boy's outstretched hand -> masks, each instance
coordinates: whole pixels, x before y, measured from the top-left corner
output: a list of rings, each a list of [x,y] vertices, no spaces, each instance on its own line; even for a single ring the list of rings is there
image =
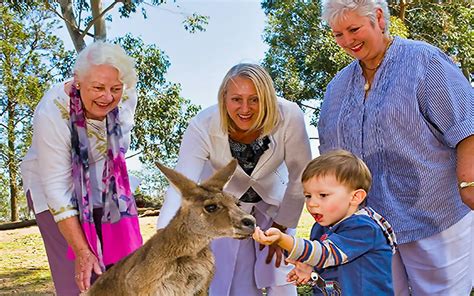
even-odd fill
[[[298,261],[287,259],[286,258],[286,262],[295,265],[295,268],[290,271],[287,276],[287,281],[293,284],[298,286],[299,285],[306,284],[311,278],[311,272],[313,271],[313,267],[312,266]]]
[[[253,239],[261,244],[268,245],[270,245],[280,240],[282,236],[282,233],[279,229],[275,228],[270,228],[264,232],[257,226],[255,229],[253,236]]]

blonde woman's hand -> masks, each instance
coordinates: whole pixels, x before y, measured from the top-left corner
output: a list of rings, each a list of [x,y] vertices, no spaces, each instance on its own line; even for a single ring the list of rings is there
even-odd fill
[[[268,246],[268,253],[266,259],[266,264],[270,264],[272,260],[273,256],[276,256],[275,263],[275,267],[280,267],[282,260],[285,264],[288,264],[284,261],[283,261],[283,257],[284,257],[282,248],[281,248],[275,243],[273,244]],[[260,245],[261,248],[260,249],[261,251],[264,247],[264,245]]]
[[[278,229],[273,227],[270,228],[264,232],[257,226],[254,232],[253,236],[254,240],[260,243],[259,249],[260,251],[264,249],[266,244],[268,247],[268,253],[266,259],[266,263],[269,264],[271,263],[273,256],[276,256],[275,265],[277,268],[280,266],[283,259],[283,250],[276,244],[282,236],[282,232]]]

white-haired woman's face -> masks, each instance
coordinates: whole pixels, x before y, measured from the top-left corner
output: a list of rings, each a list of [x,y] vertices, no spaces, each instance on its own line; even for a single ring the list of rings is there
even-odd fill
[[[109,112],[113,110],[117,106],[121,99],[123,92],[123,84],[119,79],[119,71],[111,65],[107,65],[92,65],[87,73],[85,73],[80,77],[76,77],[76,83],[78,83],[81,97],[86,117],[90,119],[103,120]]]
[[[385,45],[383,41],[383,30],[385,23],[381,10],[377,12],[376,24],[372,24],[369,17],[361,16],[356,13],[351,11],[346,13],[344,16],[331,23],[331,27],[336,43],[347,53],[353,57],[362,61],[370,65],[372,59],[376,59],[380,52],[385,49]]]

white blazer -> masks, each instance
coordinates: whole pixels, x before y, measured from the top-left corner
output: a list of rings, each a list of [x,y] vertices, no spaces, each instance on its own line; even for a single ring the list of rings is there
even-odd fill
[[[241,167],[237,166],[236,171],[224,189],[239,199],[251,186],[269,206],[266,214],[279,224],[291,228],[296,228],[304,202],[304,198],[301,181],[301,174],[306,165],[311,159],[311,153],[309,141],[305,125],[303,113],[296,103],[279,98],[278,103],[281,119],[280,123],[269,136],[270,142],[269,147],[260,158],[251,175],[247,175]],[[196,117],[192,119],[184,135],[180,149],[178,162],[175,169],[192,180],[198,182],[203,181],[214,172],[229,163],[233,158],[231,154],[228,138],[228,134],[222,131],[218,106],[214,105],[200,112]],[[174,216],[181,204],[181,198],[178,192],[170,185],[166,193],[164,202],[157,223],[158,228],[164,228]]]

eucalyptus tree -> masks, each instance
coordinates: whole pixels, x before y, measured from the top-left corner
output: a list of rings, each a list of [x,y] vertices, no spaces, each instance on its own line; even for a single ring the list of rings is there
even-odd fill
[[[10,204],[10,219],[15,222],[19,217],[18,213],[19,203],[26,204],[18,199],[22,197],[20,185],[19,163],[21,158],[25,153],[31,141],[31,119],[34,108],[47,88],[49,83],[58,74],[55,63],[63,59],[65,53],[62,43],[53,33],[59,25],[48,10],[42,9],[42,2],[31,2],[30,8],[18,11],[7,2],[0,6],[0,158],[0,171],[2,181],[6,181],[8,190],[0,190],[0,205]],[[3,207],[2,214],[6,212]]]
[[[10,0],[1,0],[0,3],[5,2],[10,4],[14,9],[19,11],[29,9],[36,4],[37,1],[42,1],[49,11],[54,13],[64,22],[76,51],[83,49],[86,45],[85,37],[91,37],[95,40],[107,40],[107,22],[112,23],[112,11],[117,10],[119,17],[127,18],[139,10],[144,18],[147,18],[147,11],[145,7],[157,7],[170,1],[164,0],[153,0],[149,1],[141,0],[115,0],[111,1],[97,0],[24,0],[20,1]],[[178,12],[181,16],[184,29],[192,33],[205,30],[209,17],[193,13]]]

